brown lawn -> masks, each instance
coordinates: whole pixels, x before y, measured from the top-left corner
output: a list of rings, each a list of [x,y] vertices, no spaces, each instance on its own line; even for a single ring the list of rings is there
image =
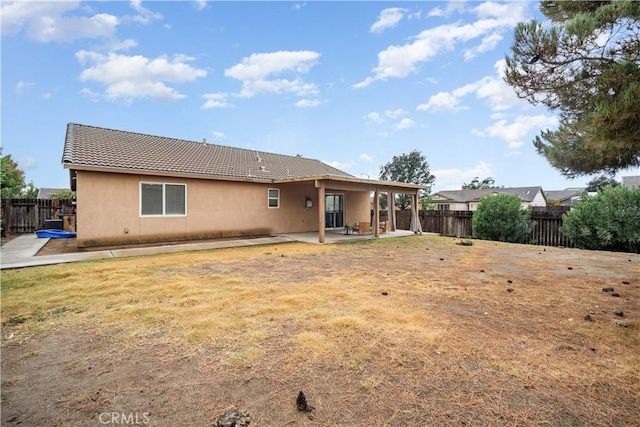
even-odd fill
[[[218,414],[231,405],[248,410],[255,426],[422,426],[447,425],[640,426],[640,255],[474,241],[472,246],[459,245],[459,240],[430,235],[329,245],[291,244],[108,260],[2,272],[2,425],[95,426],[133,421],[153,426],[201,426],[214,424]],[[296,410],[295,399],[301,389],[314,409],[310,414]],[[619,297],[602,290],[612,286]]]

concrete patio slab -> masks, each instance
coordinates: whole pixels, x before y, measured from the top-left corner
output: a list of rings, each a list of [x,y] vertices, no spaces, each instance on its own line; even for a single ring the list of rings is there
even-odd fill
[[[223,240],[143,247],[103,250],[40,256],[35,256],[46,244],[50,240],[46,238],[38,238],[36,234],[25,234],[11,240],[0,247],[0,269],[7,269],[75,262],[108,258],[112,258],[192,251],[275,244],[297,241],[309,243],[319,244],[317,231],[307,233],[291,233],[265,237],[242,239]],[[362,235],[328,231],[325,236],[325,244],[337,243],[358,240],[371,239],[376,238],[371,234]],[[380,234],[380,238],[399,237],[414,235],[414,233],[406,230],[397,230],[397,231]]]

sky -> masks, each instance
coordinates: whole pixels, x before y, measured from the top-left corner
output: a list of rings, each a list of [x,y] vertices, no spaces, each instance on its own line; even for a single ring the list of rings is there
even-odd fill
[[[360,178],[378,179],[380,167],[400,155],[420,150],[436,178],[431,192],[454,190],[475,179],[493,178],[496,185],[508,187],[539,186],[548,191],[583,186],[597,175],[567,180],[534,150],[532,140],[541,130],[556,128],[557,119],[552,112],[517,98],[512,88],[502,81],[505,57],[509,53],[516,23],[541,18],[537,1],[386,2],[382,1],[255,1],[135,1],[1,2],[1,131],[3,155],[10,154],[37,187],[68,188],[69,176],[61,162],[66,126],[69,122],[255,150],[318,159]],[[638,168],[625,170],[616,176],[640,175]]]

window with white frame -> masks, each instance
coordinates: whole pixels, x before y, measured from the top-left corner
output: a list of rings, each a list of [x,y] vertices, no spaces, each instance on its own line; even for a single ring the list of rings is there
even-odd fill
[[[268,208],[279,208],[280,202],[280,191],[279,189],[269,188],[268,191]]]
[[[140,212],[141,216],[182,216],[186,215],[186,184],[156,183],[148,183],[142,182],[140,185]]]

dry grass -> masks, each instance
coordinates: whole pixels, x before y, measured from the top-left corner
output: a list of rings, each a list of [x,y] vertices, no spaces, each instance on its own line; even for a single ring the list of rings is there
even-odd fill
[[[162,424],[185,420],[174,416],[192,405],[202,413],[192,426],[210,421],[212,414],[233,403],[249,408],[257,425],[403,425],[639,425],[637,399],[640,394],[639,334],[640,256],[475,241],[472,246],[458,245],[456,239],[423,236],[332,245],[291,244],[111,260],[3,272],[2,277],[2,332],[5,349],[18,348],[17,343],[37,343],[40,337],[75,332],[101,337],[99,348],[77,354],[71,365],[118,360],[141,377],[147,364],[172,379],[172,386],[162,392],[176,397],[158,408],[156,418]],[[296,412],[293,401],[299,389],[304,389],[316,409],[313,421]],[[614,309],[624,309],[628,329],[614,325]],[[155,349],[155,359],[144,352],[136,357],[131,352],[142,344]],[[121,406],[133,401],[134,390],[117,393]],[[241,381],[247,386],[239,391],[218,392]],[[613,298],[600,288],[614,286],[622,298]],[[18,371],[2,385],[15,385],[24,373]],[[203,390],[191,392],[179,387],[195,386]],[[582,320],[591,311],[594,322]]]

